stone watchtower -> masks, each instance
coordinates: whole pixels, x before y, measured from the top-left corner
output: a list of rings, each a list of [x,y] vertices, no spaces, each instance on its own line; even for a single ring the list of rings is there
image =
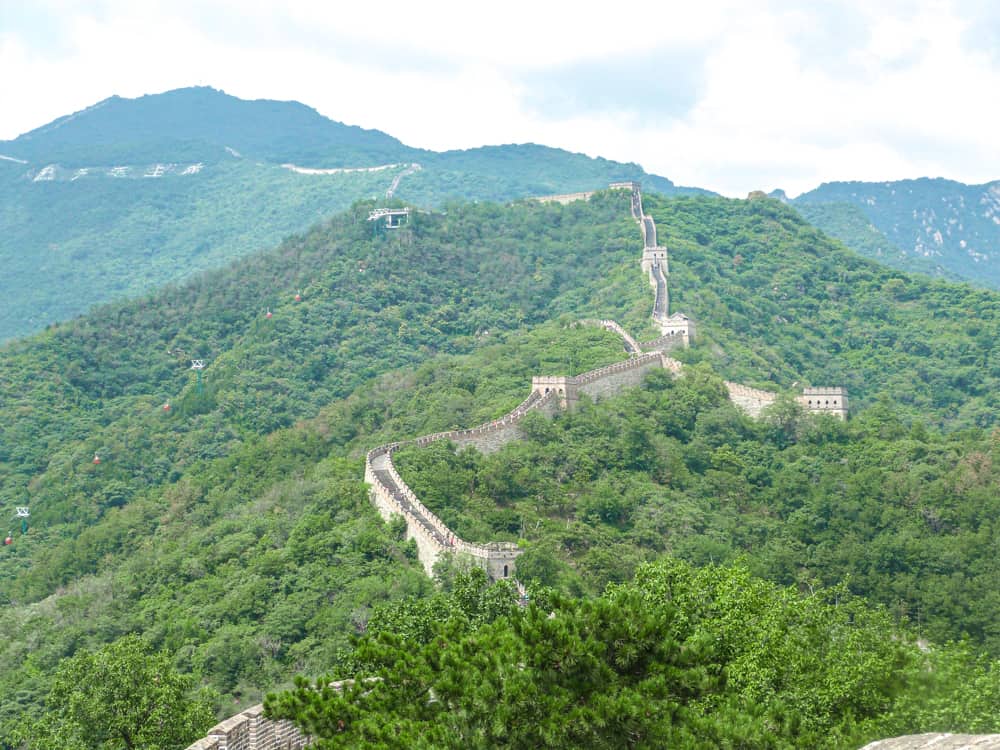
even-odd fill
[[[532,381],[532,391],[544,395],[551,392],[555,392],[559,400],[561,409],[566,410],[576,406],[578,399],[577,385],[576,378],[569,376],[533,376]]]
[[[654,265],[658,265],[662,270],[665,276],[669,275],[668,260],[668,256],[666,248],[660,247],[644,248],[641,264],[642,271],[648,274]],[[654,286],[656,282],[651,282]]]
[[[795,400],[811,413],[826,413],[846,420],[848,412],[848,396],[846,388],[840,387],[808,387],[803,389],[803,394]]]
[[[690,346],[690,341],[695,337],[695,329],[694,322],[687,316],[681,313],[675,313],[664,320],[659,321],[661,332],[661,336],[665,337],[670,336],[678,336],[684,347]]]

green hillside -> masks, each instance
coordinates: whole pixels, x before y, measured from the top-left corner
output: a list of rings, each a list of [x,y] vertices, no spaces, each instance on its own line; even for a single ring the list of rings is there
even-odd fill
[[[360,456],[375,444],[498,417],[524,398],[533,373],[579,372],[623,357],[620,340],[608,332],[571,325],[577,318],[614,317],[639,336],[649,335],[650,287],[638,269],[641,241],[623,193],[601,193],[585,204],[451,204],[446,213],[416,214],[406,229],[374,235],[363,203],[268,252],[129,303],[123,301],[4,348],[0,364],[0,492],[14,542],[0,551],[0,656],[0,726],[8,727],[37,711],[60,659],[136,631],[173,654],[176,666],[218,689],[227,715],[299,673],[335,673],[351,663],[351,641],[382,603],[432,591],[398,525],[384,525],[366,499]],[[568,419],[536,425],[535,440],[511,448],[509,465],[468,463],[423,477],[443,516],[478,533],[527,539],[526,576],[585,596],[630,575],[637,563],[669,550],[700,563],[748,552],[751,565],[780,580],[805,585],[856,573],[865,591],[936,636],[967,633],[981,649],[997,646],[989,619],[997,594],[983,540],[992,534],[989,456],[1000,298],[991,293],[897,273],[848,253],[778,202],[646,196],[663,244],[671,249],[671,306],[696,318],[700,344],[682,355],[693,374],[673,387],[664,381]],[[764,428],[747,423],[719,400],[718,374],[753,384],[847,384],[860,419],[846,428],[790,417]],[[951,615],[920,580],[929,568],[950,579]],[[31,530],[21,536],[12,508],[31,505]],[[906,486],[903,465],[933,479],[925,489]],[[191,358],[207,360],[202,391],[188,368]],[[461,493],[468,475],[482,471],[481,492]]]
[[[244,101],[209,88],[190,88],[130,100],[114,97],[0,145],[0,190],[0,293],[7,302],[0,313],[0,341],[22,336],[83,313],[98,303],[135,297],[276,244],[291,232],[303,230],[362,199],[384,200],[389,193],[416,206],[439,207],[452,200],[510,200],[525,196],[599,189],[614,181],[640,179],[664,193],[685,192],[666,179],[644,174],[643,168],[532,144],[500,146],[439,153],[411,148],[383,133],[337,123],[296,102]]]
[[[997,294],[963,285],[895,271],[851,253],[806,223],[794,211],[774,200],[734,201],[706,198],[651,199],[643,203],[656,220],[659,240],[671,250],[671,307],[691,315],[698,323],[702,352],[727,378],[753,385],[846,385],[853,404],[863,409],[885,400],[910,419],[948,427],[996,425],[998,411],[997,384],[1000,368],[995,341],[1000,333],[1000,298]]]
[[[887,182],[840,182],[826,183],[796,198],[792,203],[825,232],[840,239],[857,252],[903,270],[947,275],[991,288],[1000,287],[1000,183],[994,182],[978,185],[968,185],[950,180],[922,178]],[[864,221],[857,221],[857,213],[864,217]]]
[[[795,203],[794,207],[806,220],[831,237],[838,239],[851,249],[863,256],[900,270],[923,273],[927,275],[961,281],[961,277],[954,273],[946,271],[941,264],[932,259],[914,255],[903,250],[874,225],[860,206],[848,202],[832,203],[818,202],[814,203]]]

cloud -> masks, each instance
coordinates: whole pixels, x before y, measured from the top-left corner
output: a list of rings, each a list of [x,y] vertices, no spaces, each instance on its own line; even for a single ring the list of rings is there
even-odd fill
[[[625,6],[508,1],[502,7],[449,1],[421,5],[395,0],[374,4],[333,4],[313,0],[125,0],[41,0],[19,5],[0,0],[0,99],[4,108],[0,138],[8,138],[115,94],[131,97],[194,84],[212,85],[242,98],[298,99],[333,119],[385,131],[412,145],[444,150],[496,143],[531,141],[642,165],[677,182],[741,196],[755,188],[783,187],[793,194],[832,179],[890,179],[935,174],[975,183],[997,178],[1000,144],[993,131],[1000,116],[1000,12],[991,0],[833,0],[819,4],[788,0],[678,2],[637,0]]]
[[[537,116],[547,119],[563,119],[582,114],[627,114],[637,121],[645,117],[664,118],[677,118],[689,112],[698,99],[698,93],[704,82],[704,64],[709,51],[681,48],[660,48],[631,55],[577,62],[549,69],[537,69],[520,75],[518,80],[523,89],[523,103]]]

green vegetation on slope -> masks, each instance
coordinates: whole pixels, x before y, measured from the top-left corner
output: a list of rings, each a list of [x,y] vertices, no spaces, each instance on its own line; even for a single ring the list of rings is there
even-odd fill
[[[31,531],[0,550],[0,631],[17,634],[1,645],[0,721],[11,722],[37,711],[60,659],[137,631],[174,654],[176,668],[198,675],[225,695],[227,714],[299,671],[318,674],[350,662],[350,634],[364,628],[373,606],[407,594],[426,594],[431,589],[399,527],[381,524],[361,484],[361,455],[374,444],[497,417],[525,397],[531,374],[579,372],[623,356],[620,341],[605,331],[567,326],[575,318],[613,316],[638,335],[649,335],[650,287],[638,268],[641,244],[623,192],[571,205],[449,205],[442,215],[417,215],[409,228],[373,237],[365,203],[268,253],[134,302],[117,304],[4,349],[0,365],[0,494],[12,524],[14,504],[32,506]],[[905,435],[928,422],[928,469],[951,481],[934,441],[959,465],[984,449],[981,434],[938,436],[936,423],[952,429],[993,424],[991,388],[998,298],[988,293],[890,272],[847,252],[776,202],[647,198],[671,258],[673,308],[695,314],[705,344],[681,354],[698,374],[697,360],[712,360],[719,373],[755,383],[847,383],[862,411],[888,398]],[[674,547],[674,539],[656,524],[639,545],[601,518],[606,491],[570,530],[589,546],[580,558],[537,544],[525,556],[526,572],[583,594],[627,577],[649,551]],[[745,537],[725,537],[734,516],[722,514],[711,544],[692,545],[691,559],[726,557],[744,548]],[[487,508],[481,519],[514,538],[534,532],[518,515]],[[837,577],[836,538],[830,536],[822,564],[808,560],[805,581]],[[881,561],[874,559],[867,584],[899,614],[892,583],[878,580]],[[943,506],[946,534],[989,525],[979,517],[952,520]],[[187,365],[194,356],[209,361],[201,394]],[[960,575],[989,585],[972,550]],[[989,643],[994,633],[973,618],[959,630]],[[994,589],[955,585],[948,590],[992,600]],[[915,579],[922,563],[906,550],[899,558]],[[955,616],[989,609],[956,600]],[[948,503],[948,491],[939,487],[926,503]],[[862,511],[844,511],[844,536]],[[774,443],[774,461],[797,458]],[[538,534],[550,533],[546,514],[537,514]],[[793,556],[788,580],[801,581]]]
[[[908,276],[855,255],[809,226],[791,209],[773,200],[738,201],[709,198],[658,199],[651,195],[644,203],[656,219],[659,241],[670,249],[671,307],[695,318],[702,351],[727,378],[753,385],[843,385],[849,388],[852,403],[863,410],[884,398],[896,404],[909,418],[950,426],[993,426],[1000,411],[1000,297],[996,293],[920,276]]]
[[[527,610],[517,609],[504,582],[485,589],[461,578],[454,592],[419,602],[404,602],[377,613],[354,654],[358,662],[342,692],[329,687],[329,678],[297,684],[296,690],[267,697],[269,715],[294,719],[317,739],[316,748],[701,748],[856,748],[869,739],[908,731],[963,727],[987,732],[999,727],[994,705],[1000,694],[1000,662],[978,666],[957,648],[924,653],[882,613],[839,588],[814,590],[808,596],[755,579],[742,566],[693,568],[670,558],[642,567],[633,581],[610,587],[598,598],[579,600],[540,590]],[[506,608],[495,590],[508,592]]]
[[[509,330],[591,303],[602,313],[642,320],[644,304],[629,312],[612,290],[625,289],[624,300],[645,298],[642,278],[621,272],[640,245],[621,194],[572,207],[530,205],[504,210],[492,205],[456,207],[446,216],[421,216],[406,230],[373,238],[362,207],[259,258],[138,302],[118,305],[6,348],[2,372],[4,510],[13,520],[13,505],[31,504],[31,531],[0,551],[1,628],[20,635],[2,644],[9,668],[0,679],[2,720],[32,712],[60,658],[136,630],[175,654],[179,668],[205,675],[221,692],[248,702],[298,669],[326,669],[374,601],[429,587],[411,547],[379,522],[360,483],[360,461],[346,459],[348,448],[380,425],[386,412],[350,403],[319,426],[289,427],[387,369],[501,340]],[[596,329],[542,328],[535,346],[525,346],[519,374],[576,361],[595,367],[621,356],[616,336]],[[195,389],[186,357],[206,357],[204,394]],[[440,410],[437,417],[464,420],[467,415]],[[264,303],[272,301],[273,319],[263,317]],[[487,419],[514,405],[505,399]],[[583,262],[564,267],[570,255]],[[327,462],[332,449],[342,458]]]
[[[420,206],[439,207],[452,200],[512,200],[526,196],[603,188],[615,180],[638,179],[665,193],[684,192],[665,179],[645,174],[638,165],[619,163],[532,144],[500,146],[438,153],[409,148],[383,133],[342,125],[296,102],[244,101],[208,88],[192,88],[128,100],[115,97],[8,142],[0,142],[0,155],[23,159],[26,164],[0,159],[0,288],[5,304],[0,313],[0,341],[22,336],[83,313],[96,304],[135,296],[249,255],[348,207],[354,200],[383,198],[395,179],[407,171],[394,194]],[[279,166],[288,163],[310,168],[351,168],[336,174],[301,174]],[[157,165],[174,170],[159,177],[147,177]],[[110,176],[114,167],[129,167],[131,176]],[[410,174],[411,163],[419,161],[423,168]],[[380,168],[369,173],[355,168]]]
[[[813,213],[819,227],[842,240],[858,252],[868,255],[872,245],[864,241],[856,245],[850,241],[859,237],[856,230],[841,234],[844,204],[854,206],[899,252],[891,251],[879,260],[908,271],[926,271],[928,266],[943,269],[944,273],[981,285],[997,288],[1000,283],[1000,183],[994,182],[978,185],[968,185],[950,180],[922,178],[889,182],[840,182],[826,183],[794,200],[794,205],[806,215]]]
[[[171,282],[177,282],[278,243],[283,238],[348,207],[355,199],[381,195],[401,168],[383,172],[304,176],[274,165],[262,165],[231,159],[207,165],[195,175],[171,175],[154,179],[117,179],[100,176],[84,177],[72,182],[34,182],[16,177],[5,179],[0,171],[0,253],[5,269],[0,289],[7,302],[0,311],[0,340],[13,338],[71,318],[112,299],[134,298]]]
[[[947,271],[933,259],[906,253],[877,228],[871,222],[860,206],[849,202],[831,203],[807,203],[793,203],[793,208],[809,222],[831,237],[838,239],[849,248],[863,256],[900,270],[960,281],[962,277]]]
[[[329,120],[302,103],[267,100],[245,101],[208,87],[191,87],[130,99],[113,96],[79,112],[58,119],[9,141],[0,142],[0,153],[38,164],[58,163],[68,167],[186,161],[217,161],[224,157],[226,146],[248,157],[271,162],[296,161],[321,168],[381,164],[411,158],[420,152],[377,130],[366,130]]]

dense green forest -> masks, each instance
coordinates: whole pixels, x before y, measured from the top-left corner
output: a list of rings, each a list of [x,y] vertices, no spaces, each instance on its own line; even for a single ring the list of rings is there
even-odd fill
[[[848,247],[862,255],[894,268],[959,281],[963,280],[960,275],[948,271],[934,259],[908,253],[894,243],[872,223],[860,206],[846,202],[794,202],[793,206],[806,220],[831,237],[838,239]],[[969,282],[982,284],[982,280],[966,277]]]
[[[397,231],[373,235],[364,203],[266,253],[132,302],[117,303],[4,348],[0,363],[0,492],[15,541],[0,550],[0,650],[0,724],[5,732],[40,710],[60,660],[136,632],[171,654],[175,667],[219,691],[218,712],[227,715],[299,673],[321,674],[352,663],[352,641],[382,603],[433,591],[399,525],[381,523],[361,482],[363,452],[379,443],[479,422],[503,414],[526,396],[531,374],[580,372],[624,357],[619,339],[605,331],[573,325],[578,318],[614,317],[640,337],[650,336],[651,290],[638,268],[642,245],[624,193],[605,193],[573,205],[452,204]],[[698,564],[743,555],[750,569],[806,589],[852,576],[847,585],[886,603],[890,619],[904,616],[935,639],[967,633],[975,649],[995,649],[989,540],[994,367],[998,301],[991,293],[888,271],[827,239],[778,202],[646,197],[664,243],[671,249],[671,305],[696,317],[700,343],[681,355],[692,373],[675,384],[660,377],[641,390],[550,423],[536,421],[532,440],[509,448],[512,467],[534,451],[552,464],[501,472],[460,495],[451,480],[478,476],[476,457],[433,454],[434,460],[468,462],[428,490],[444,517],[469,534],[525,539],[524,574],[564,593],[589,598],[606,582],[626,582],[640,563],[669,550]],[[780,415],[777,423],[750,424],[720,400],[718,375],[760,385],[847,384],[857,417],[845,426]],[[14,505],[31,505],[31,527],[25,536],[15,526]],[[918,578],[929,571],[947,582],[939,601]],[[191,357],[207,360],[202,390],[188,368]],[[905,465],[916,466],[929,481],[906,480]],[[648,461],[644,466],[627,457],[634,446]]]
[[[876,737],[961,726],[976,731],[995,731],[1000,690],[1000,662],[982,664],[961,648],[925,649],[881,611],[838,587],[801,593],[754,578],[744,566],[691,566],[668,557],[640,567],[633,581],[609,586],[599,597],[580,599],[537,588],[527,609],[518,608],[507,581],[487,587],[484,575],[443,579],[445,590],[422,600],[405,599],[378,608],[343,672],[355,678],[333,687],[327,678],[298,681],[295,690],[267,697],[269,715],[294,719],[316,739],[316,748],[744,748],[856,748]]]
[[[319,222],[360,198],[381,195],[401,168],[383,172],[313,176],[296,174],[275,165],[262,165],[233,159],[206,165],[195,175],[174,174],[154,179],[117,179],[96,175],[69,182],[32,182],[22,177],[23,167],[0,162],[0,254],[6,267],[1,287],[8,302],[0,313],[0,339],[13,338],[77,316],[97,304],[114,299],[131,298],[274,245],[289,234]]]

